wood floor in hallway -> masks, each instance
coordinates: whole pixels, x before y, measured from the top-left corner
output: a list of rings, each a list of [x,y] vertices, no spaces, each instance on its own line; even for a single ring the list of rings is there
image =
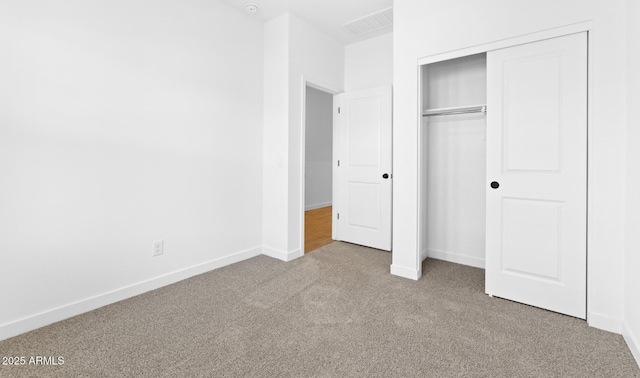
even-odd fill
[[[305,212],[305,253],[309,252],[328,244],[332,242],[332,206],[311,210]]]

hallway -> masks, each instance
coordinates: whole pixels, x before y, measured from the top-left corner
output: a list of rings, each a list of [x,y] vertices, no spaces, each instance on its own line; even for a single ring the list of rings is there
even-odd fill
[[[332,242],[332,206],[311,210],[305,212],[305,245],[304,250],[305,254],[319,248]]]

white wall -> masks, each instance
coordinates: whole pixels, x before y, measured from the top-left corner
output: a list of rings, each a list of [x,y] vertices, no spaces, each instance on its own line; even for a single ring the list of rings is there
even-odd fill
[[[7,0],[0,2],[0,124],[0,286],[1,290],[0,339],[259,253],[260,253],[262,192],[262,69],[262,24],[216,1],[195,0],[175,1],[142,0],[133,2],[29,1]],[[165,240],[164,256],[152,257],[151,243],[158,238]]]
[[[344,80],[344,48],[338,41],[314,28],[293,14],[285,14],[265,23],[265,79],[274,72],[274,78],[265,81],[265,107],[274,106],[269,115],[265,113],[264,176],[263,214],[264,253],[286,261],[303,255],[301,235],[304,207],[302,193],[302,157],[301,150],[303,146],[302,133],[302,115],[303,97],[306,81],[334,92],[342,91]],[[284,80],[279,79],[283,74],[283,67],[287,68],[288,74]],[[267,101],[267,94],[280,96],[271,100]],[[281,86],[283,82],[288,85],[285,92]],[[278,52],[272,51],[272,47],[277,48]]]
[[[627,65],[628,69],[627,84],[628,97],[627,102],[627,182],[625,268],[625,337],[639,365],[640,363],[640,231],[640,178],[640,117],[637,107],[640,102],[640,48],[640,27],[637,22],[640,17],[640,3],[636,0],[627,0],[628,8],[627,15],[628,25],[627,44],[628,48]]]
[[[344,78],[344,47],[340,42],[314,28],[295,15],[290,16],[290,74],[289,89],[290,97],[289,120],[289,183],[289,214],[290,218],[288,234],[289,240],[289,251],[295,250],[298,255],[303,255],[303,246],[304,240],[301,240],[301,231],[303,223],[303,203],[301,182],[302,178],[301,166],[303,162],[301,157],[302,139],[302,118],[303,96],[305,86],[303,79],[334,92],[343,92]]]
[[[332,169],[333,133],[333,95],[308,86],[306,90],[305,135],[305,210],[311,210],[332,205]]]
[[[393,33],[390,32],[385,34],[358,42],[350,44],[345,46],[345,72],[344,85],[345,91],[349,91],[372,88],[382,86],[388,86],[393,84]]]
[[[263,182],[262,241],[264,253],[274,256],[279,253],[285,254],[288,249],[287,243],[288,221],[288,172],[287,168],[288,154],[288,125],[289,91],[289,15],[286,14],[264,23],[264,63],[263,72],[264,76],[263,155]]]
[[[423,57],[506,39],[589,20],[593,21],[591,64],[593,75],[591,85],[590,173],[589,281],[588,316],[590,325],[620,333],[623,318],[625,185],[626,84],[625,80],[626,0],[609,1],[549,0],[535,1],[491,0],[480,2],[472,0],[457,0],[445,2],[426,2],[418,0],[396,0],[394,4],[394,229],[393,273],[417,279],[421,274],[418,228],[418,113],[416,108],[418,80],[417,60]]]
[[[425,170],[420,178],[423,182],[422,191],[423,216],[421,246],[421,256],[434,258],[484,268],[485,257],[486,157],[486,116],[480,113],[463,115],[426,117],[422,119],[423,156],[422,166]],[[422,109],[433,109],[460,106],[486,104],[486,53],[430,64],[423,67],[424,92]]]

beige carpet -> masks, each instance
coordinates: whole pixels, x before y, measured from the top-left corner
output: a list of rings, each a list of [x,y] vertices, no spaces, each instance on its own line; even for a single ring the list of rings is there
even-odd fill
[[[640,371],[621,336],[590,328],[584,321],[484,295],[484,270],[433,260],[425,261],[423,278],[417,282],[389,275],[391,254],[344,243],[335,242],[290,263],[261,256],[178,283],[29,333],[0,343],[0,356],[63,356],[64,366],[0,366],[0,377],[312,377],[446,377],[474,376],[497,377],[640,377]]]

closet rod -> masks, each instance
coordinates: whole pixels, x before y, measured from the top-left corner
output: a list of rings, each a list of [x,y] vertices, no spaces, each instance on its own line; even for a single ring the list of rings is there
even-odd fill
[[[422,117],[430,116],[447,115],[461,114],[474,113],[487,113],[487,105],[476,105],[474,106],[467,106],[446,108],[442,108],[425,110]]]

